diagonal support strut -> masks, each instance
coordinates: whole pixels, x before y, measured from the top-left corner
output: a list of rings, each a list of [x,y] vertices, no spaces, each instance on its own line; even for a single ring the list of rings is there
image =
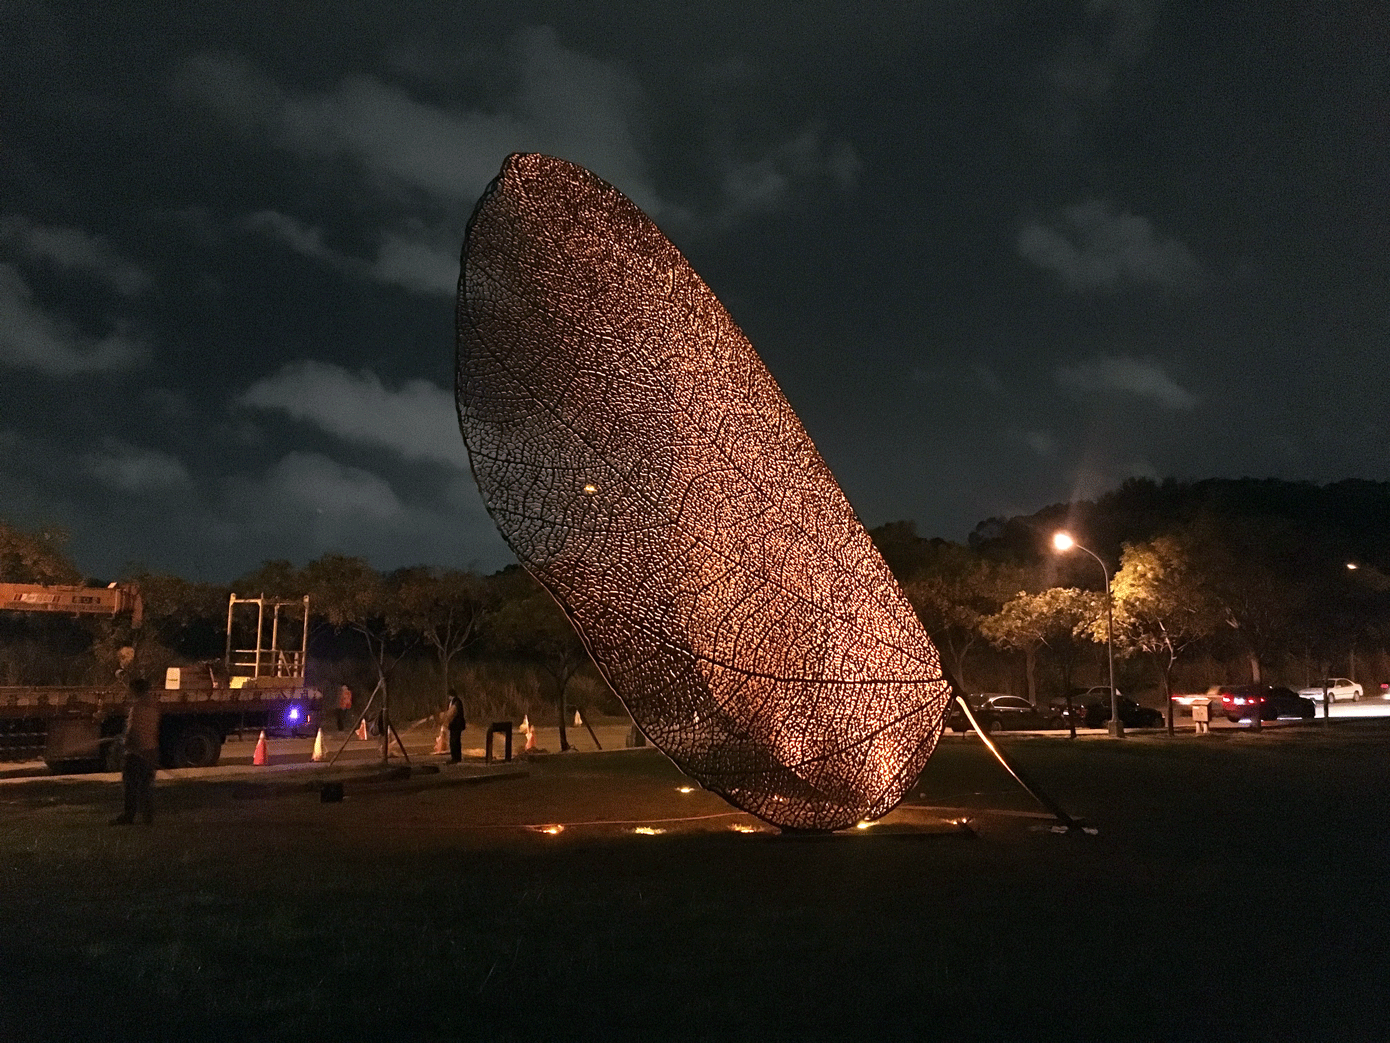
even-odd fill
[[[1039,804],[1056,817],[1058,821],[1069,829],[1079,828],[1079,824],[1054,800],[1044,792],[1034,783],[1027,779],[1020,769],[1009,761],[987,733],[980,726],[964,697],[958,694],[954,697],[971,726],[984,744],[1006,770]]]

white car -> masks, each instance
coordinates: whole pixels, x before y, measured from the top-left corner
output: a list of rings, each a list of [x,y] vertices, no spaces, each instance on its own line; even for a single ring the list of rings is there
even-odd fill
[[[1332,701],[1350,700],[1355,701],[1360,700],[1364,694],[1362,685],[1345,678],[1334,677],[1326,679],[1326,687],[1328,698]],[[1324,684],[1319,684],[1298,690],[1300,696],[1311,699],[1316,703],[1321,703],[1323,699]]]

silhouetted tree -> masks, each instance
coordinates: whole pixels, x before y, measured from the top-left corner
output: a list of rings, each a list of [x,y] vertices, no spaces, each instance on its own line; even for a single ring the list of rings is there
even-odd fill
[[[1064,692],[1069,693],[1076,645],[1076,634],[1091,624],[1103,610],[1103,599],[1094,593],[1073,588],[1053,587],[1034,594],[1021,592],[1004,604],[999,612],[982,619],[979,626],[983,636],[998,647],[1024,652],[1029,699],[1037,703],[1036,658],[1040,646],[1048,646],[1055,651],[1062,666]]]
[[[925,629],[948,662],[957,680],[968,686],[966,663],[969,653],[981,636],[979,625],[984,618],[997,612],[1014,592],[1029,585],[1033,571],[1022,566],[992,561],[963,546],[935,541],[931,553],[925,556],[916,578],[905,585],[904,591],[917,613]]]
[[[568,750],[565,694],[570,681],[589,658],[586,649],[567,617],[547,591],[519,566],[511,566],[491,579],[500,604],[489,621],[488,637],[501,650],[524,656],[537,663],[553,680],[558,714],[561,751]]]
[[[67,532],[61,528],[49,526],[27,532],[0,519],[0,582],[73,585],[83,582],[83,574],[63,550],[68,538]]]
[[[1112,581],[1114,638],[1121,650],[1145,654],[1153,661],[1161,677],[1166,704],[1166,723],[1171,735],[1174,727],[1171,675],[1174,664],[1185,650],[1217,629],[1226,617],[1209,581],[1194,563],[1188,541],[1174,535],[1163,535],[1144,543],[1124,547],[1120,568]],[[1096,641],[1105,641],[1104,622],[1098,621],[1090,627]]]
[[[374,696],[379,693],[381,698],[382,762],[388,759],[390,731],[389,675],[419,636],[409,633],[397,594],[399,574],[384,578],[363,559],[330,552],[304,566],[303,575],[313,612],[321,615],[336,629],[350,629],[362,637],[376,674]]]
[[[308,592],[308,579],[303,570],[298,569],[289,561],[282,559],[265,560],[253,571],[238,578],[230,588],[240,596],[247,597],[263,596],[287,600],[299,598]]]
[[[109,620],[90,616],[79,620],[59,614],[0,611],[0,684],[73,684],[84,678],[108,684],[114,677],[115,653],[112,649],[110,670],[94,665],[95,642],[94,635],[119,630],[128,635],[131,626],[128,616],[119,620],[119,628]],[[83,583],[83,574],[63,550],[68,537],[66,531],[52,526],[27,530],[0,520],[0,582],[76,585]]]
[[[1307,543],[1289,523],[1280,520],[1220,518],[1204,514],[1186,534],[1192,568],[1201,576],[1220,608],[1227,635],[1248,661],[1250,681],[1260,683],[1264,669],[1297,641],[1295,627],[1300,608],[1293,594],[1294,577],[1307,567],[1310,557]]]
[[[438,573],[423,566],[399,571],[396,576],[394,597],[401,626],[418,632],[434,651],[441,668],[442,680],[442,703],[447,700],[450,687],[450,670],[453,660],[465,649],[477,641],[487,609],[486,592],[480,577],[470,572],[449,570]]]
[[[128,641],[135,650],[134,671],[156,681],[169,665],[197,663],[197,678],[205,686],[220,674],[220,662],[225,649],[225,630],[229,588],[215,584],[189,581],[180,577],[142,571],[126,572],[122,580],[138,585],[144,605],[143,622],[136,635],[122,628],[122,620],[101,621],[95,649],[104,665],[114,665],[116,650]]]

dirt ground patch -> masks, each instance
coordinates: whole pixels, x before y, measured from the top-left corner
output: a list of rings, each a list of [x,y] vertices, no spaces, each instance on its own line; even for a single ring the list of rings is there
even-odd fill
[[[239,1039],[733,1040],[882,1039],[1024,1040],[1384,1039],[1383,964],[1390,933],[1383,881],[1390,813],[1384,769],[1390,726],[1359,723],[1196,738],[1087,739],[1005,737],[1006,748],[1052,795],[1099,833],[1061,836],[973,740],[947,737],[902,808],[878,827],[822,838],[781,838],[690,783],[652,749],[536,758],[526,775],[483,785],[346,784],[344,802],[325,805],[309,787],[248,799],[244,786],[160,784],[155,825],[108,828],[120,790],[101,782],[29,784],[0,792],[0,1039]]]

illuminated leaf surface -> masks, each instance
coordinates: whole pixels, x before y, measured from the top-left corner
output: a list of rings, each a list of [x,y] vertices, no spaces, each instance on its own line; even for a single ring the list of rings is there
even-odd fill
[[[686,772],[733,803],[779,826],[831,830],[885,813],[899,801],[936,746],[948,692],[936,651],[775,381],[718,300],[659,229],[621,193],[580,167],[550,157],[514,154],[478,204],[466,236],[458,309],[457,405],[475,476],[503,537],[570,616],[598,666],[645,734]]]

